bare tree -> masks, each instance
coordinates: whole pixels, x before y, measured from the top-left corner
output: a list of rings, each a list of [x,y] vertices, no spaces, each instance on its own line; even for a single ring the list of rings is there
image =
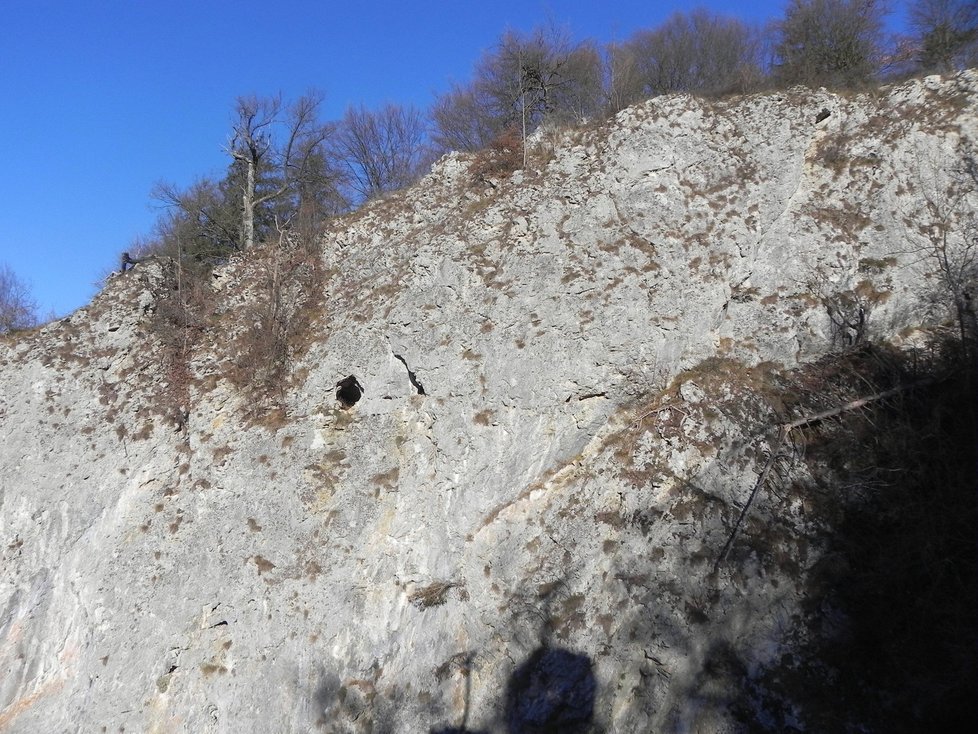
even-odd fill
[[[339,164],[325,146],[310,155],[307,160],[305,173],[295,186],[295,194],[287,203],[290,207],[289,211],[276,213],[280,222],[289,217],[293,231],[307,248],[315,248],[316,239],[326,220],[347,211],[351,204],[348,198],[341,190],[345,176]],[[335,124],[331,135],[335,135]]]
[[[858,85],[872,80],[877,71],[881,53],[883,21],[886,11],[884,0],[791,0],[786,9],[784,18],[776,25],[774,77],[782,84],[800,84],[842,87]]]
[[[915,33],[918,44],[918,61],[923,70],[947,73],[978,63],[978,0],[916,0],[909,7],[909,24]]]
[[[928,270],[936,272],[940,286],[934,296],[951,314],[958,327],[961,341],[966,353],[973,353],[977,338],[975,312],[978,301],[978,183],[978,152],[962,144],[953,157],[948,155],[944,140],[935,140],[931,146],[921,146],[917,154],[916,172],[919,204],[914,210],[902,212],[906,227],[906,246],[900,251],[926,267],[925,278]]]
[[[676,13],[658,28],[637,33],[625,45],[623,52],[635,66],[632,96],[639,94],[645,98],[656,95],[680,92],[694,92],[712,94],[736,91],[749,91],[761,77],[758,32],[737,19],[715,15],[702,8],[688,14]]]
[[[547,115],[552,122],[575,124],[601,114],[604,100],[602,58],[597,46],[591,41],[572,43],[565,35],[555,35],[551,33],[551,38],[555,39],[556,58],[559,63],[557,70],[564,81],[555,85],[549,100],[551,110]]]
[[[362,106],[349,108],[339,126],[332,145],[335,158],[342,163],[348,176],[348,184],[352,189],[356,198],[369,199],[407,185],[417,179],[430,162],[427,144],[427,133],[425,119],[422,113],[414,107],[388,104],[379,110],[371,111]]]
[[[285,109],[280,96],[261,98],[253,96],[239,98],[236,104],[232,138],[227,148],[230,156],[243,167],[243,180],[241,184],[241,246],[247,250],[254,245],[256,209],[263,204],[281,199],[291,192],[295,192],[300,183],[308,178],[312,162],[331,132],[330,128],[318,122],[317,116],[322,97],[320,93],[309,93]],[[259,177],[263,170],[273,172],[275,183],[264,191],[259,191]]]
[[[646,90],[646,86],[639,68],[638,55],[633,43],[612,43],[607,46],[605,56],[605,84],[607,109],[610,114],[614,114],[631,105],[647,99],[649,95]]]
[[[591,43],[574,44],[564,31],[551,27],[537,29],[529,36],[510,31],[504,34],[493,52],[483,57],[477,66],[475,84],[492,106],[496,117],[503,121],[503,128],[518,122],[529,131],[535,128],[546,118],[577,122],[594,114],[601,108],[601,61],[596,50]]]
[[[171,183],[162,182],[155,184],[150,197],[167,210],[156,222],[155,245],[147,247],[154,254],[163,254],[173,257],[190,256],[200,260],[209,260],[225,256],[230,252],[240,248],[240,220],[238,203],[234,197],[229,197],[221,183],[203,177],[183,191]]]
[[[0,334],[14,330],[28,328],[38,324],[37,305],[31,295],[29,287],[21,281],[7,264],[1,264],[0,269]]]
[[[444,151],[454,150],[473,152],[486,148],[503,130],[501,122],[492,112],[490,103],[474,85],[463,86],[454,85],[451,90],[436,99],[430,114],[433,122],[432,142],[437,150]]]
[[[506,130],[516,125],[524,138],[545,120],[560,122],[577,122],[600,113],[603,105],[602,68],[600,54],[592,43],[573,43],[566,32],[551,27],[537,29],[529,35],[507,31],[492,50],[484,55],[477,64],[473,81],[467,86],[457,86],[437,101],[432,115],[435,125],[434,139],[440,147],[472,150],[484,147]]]

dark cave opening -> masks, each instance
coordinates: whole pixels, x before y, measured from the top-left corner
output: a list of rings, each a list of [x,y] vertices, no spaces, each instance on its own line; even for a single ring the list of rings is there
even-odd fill
[[[336,383],[336,398],[341,404],[343,408],[349,408],[354,406],[361,398],[365,391],[358,381],[355,375],[351,375]]]

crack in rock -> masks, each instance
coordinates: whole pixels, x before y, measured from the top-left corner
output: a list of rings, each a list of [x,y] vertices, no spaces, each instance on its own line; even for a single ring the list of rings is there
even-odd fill
[[[414,387],[419,395],[425,395],[426,393],[422,384],[418,381],[415,373],[410,368],[404,357],[399,354],[394,353],[393,356],[403,364],[407,372],[408,378],[413,387]]]

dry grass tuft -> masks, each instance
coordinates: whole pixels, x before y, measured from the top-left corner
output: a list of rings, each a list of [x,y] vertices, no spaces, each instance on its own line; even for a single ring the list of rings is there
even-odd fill
[[[437,581],[426,586],[417,588],[407,596],[412,605],[421,610],[443,605],[447,600],[449,592],[454,588],[464,589],[464,582],[446,581]]]

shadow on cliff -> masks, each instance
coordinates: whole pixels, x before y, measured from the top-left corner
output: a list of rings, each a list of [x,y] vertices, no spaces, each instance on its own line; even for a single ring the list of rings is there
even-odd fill
[[[594,717],[594,705],[597,686],[590,657],[563,648],[540,646],[510,675],[506,688],[504,715],[505,731],[511,734],[548,734],[553,733],[580,734],[589,731]],[[485,734],[480,731],[466,728],[464,722],[462,726],[432,729],[430,734]]]
[[[683,557],[683,565],[673,567],[665,550],[653,542],[664,512],[653,508],[627,515],[600,510],[592,518],[618,532],[598,547],[613,558],[609,572],[573,582],[527,580],[524,591],[510,598],[506,635],[513,649],[530,651],[509,673],[506,684],[478,723],[496,732],[676,731],[976,731],[976,628],[978,613],[975,388],[975,367],[951,354],[908,355],[876,347],[861,347],[791,372],[779,371],[768,386],[772,408],[757,414],[774,425],[876,393],[891,396],[799,429],[795,449],[776,467],[725,561],[720,581],[710,570],[731,529],[738,510],[690,482],[676,488],[669,501],[669,542]],[[618,671],[614,680],[597,682],[591,658],[575,649],[591,625],[604,627],[608,640],[594,651]],[[482,734],[469,726],[468,661],[464,673],[464,714],[448,718],[444,707],[430,708],[431,720],[442,722],[430,734]],[[570,577],[583,559],[570,524],[553,539],[553,564]],[[590,608],[587,597],[601,588],[606,599],[629,601],[603,610]],[[773,609],[781,595],[797,596],[801,595],[800,610],[791,602],[783,615]],[[741,643],[750,636],[764,649]],[[718,393],[731,394],[722,380]],[[752,461],[764,463],[760,450]]]
[[[597,687],[590,658],[562,648],[544,646],[537,649],[509,677],[506,694],[506,718],[507,730],[512,733],[565,732],[569,734],[586,731],[593,719],[595,696]]]
[[[801,613],[786,620],[779,634],[780,655],[770,666],[741,677],[740,695],[734,709],[747,731],[775,732],[796,730],[885,732],[976,731],[978,720],[974,692],[978,686],[978,577],[976,559],[978,536],[975,369],[973,362],[961,358],[960,345],[949,343],[922,358],[868,345],[797,372],[793,397],[805,400],[799,389],[821,394],[822,405],[845,402],[840,398],[897,391],[887,398],[807,427],[799,438],[792,467],[786,467],[783,479],[768,488],[767,511],[774,522],[748,524],[728,562],[731,571],[771,563],[767,575],[802,579]],[[804,501],[806,533],[777,518],[791,516],[790,503]],[[804,560],[814,550],[814,563]]]
[[[594,721],[598,685],[590,656],[553,643],[554,618],[550,611],[554,594],[549,594],[530,603],[517,605],[516,625],[511,631],[511,642],[524,649],[535,646],[531,653],[509,673],[505,687],[481,716],[492,732],[504,731],[510,734],[587,734],[606,730]],[[312,701],[319,716],[314,726],[327,730],[338,721],[359,727],[357,731],[392,732],[404,724],[399,718],[406,702],[378,695],[383,666],[376,661],[362,677],[343,680],[331,671],[320,669]],[[475,653],[463,652],[452,657],[435,671],[436,680],[443,681],[454,672],[460,675],[455,681],[465,687],[456,691],[464,708],[454,723],[446,723],[429,730],[431,734],[488,734],[488,730],[469,728],[472,693],[472,671],[479,666]],[[436,720],[444,716],[445,709],[428,691],[421,691],[418,698],[432,705],[426,713]],[[561,580],[553,588],[566,588]]]
[[[497,703],[507,734],[584,734],[593,730],[594,712],[597,684],[591,659],[586,655],[552,644],[550,634],[553,624],[552,616],[545,612],[542,621],[541,643],[508,677],[504,700]],[[450,726],[431,730],[431,734],[486,734],[481,731],[466,728],[469,712],[470,677],[465,671],[465,707],[460,726]]]
[[[975,622],[978,617],[978,496],[975,364],[961,357],[960,345],[948,342],[924,370],[904,356],[866,349],[853,365],[863,379],[883,390],[890,384],[918,384],[871,411],[850,414],[843,420],[821,426],[808,437],[805,458],[815,483],[811,492],[815,513],[829,528],[827,547],[809,573],[805,615],[806,641],[767,673],[764,687],[774,695],[758,702],[784,722],[792,715],[777,699],[800,708],[811,730],[842,731],[860,726],[867,731],[978,731],[978,637]]]
[[[717,578],[706,572],[729,535],[738,510],[689,481],[678,490],[669,511],[688,574],[679,579],[668,565],[658,577],[640,557],[619,558],[619,578],[641,612],[620,620],[620,639],[642,651],[641,680],[632,688],[629,718],[657,730],[689,729],[764,732],[809,731],[870,732],[977,731],[976,690],[978,686],[978,562],[978,499],[975,365],[961,357],[960,344],[948,343],[922,356],[866,345],[793,371],[776,373],[769,386],[774,425],[875,395],[886,396],[798,430],[795,447],[776,463]],[[660,512],[620,520],[631,533],[656,526]],[[736,393],[736,376],[723,376],[716,394]],[[779,612],[778,597],[801,592],[800,610],[790,603]],[[738,642],[750,633],[764,647],[748,648]]]

